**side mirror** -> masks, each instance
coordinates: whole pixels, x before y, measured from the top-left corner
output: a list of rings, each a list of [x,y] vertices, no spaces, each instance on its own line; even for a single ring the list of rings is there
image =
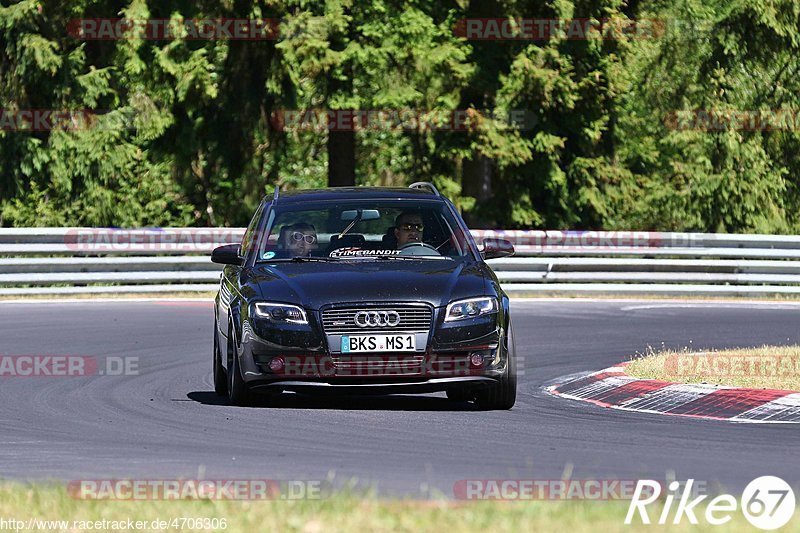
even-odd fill
[[[503,239],[488,238],[483,240],[483,249],[480,253],[484,259],[491,259],[512,256],[515,252],[513,245],[510,241]]]
[[[240,244],[227,244],[216,248],[212,252],[211,261],[215,263],[227,265],[241,266],[242,262],[242,257],[239,256]]]

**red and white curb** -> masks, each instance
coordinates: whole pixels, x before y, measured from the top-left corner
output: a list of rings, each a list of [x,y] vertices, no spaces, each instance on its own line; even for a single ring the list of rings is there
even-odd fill
[[[657,380],[636,378],[625,374],[624,364],[579,377],[568,378],[566,382],[547,387],[547,391],[555,395],[576,400],[590,402],[603,407],[631,411],[723,420],[735,422],[778,423],[800,423],[800,393],[786,390],[740,388],[700,384],[679,384]]]

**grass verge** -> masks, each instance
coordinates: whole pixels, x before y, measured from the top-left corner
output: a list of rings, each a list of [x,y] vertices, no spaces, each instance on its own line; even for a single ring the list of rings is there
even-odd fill
[[[765,346],[758,348],[742,348],[714,351],[692,352],[687,350],[681,351],[673,351],[649,352],[631,362],[626,368],[626,372],[633,377],[662,380],[680,383],[702,383],[750,388],[764,388],[800,391],[800,346]]]
[[[394,500],[340,493],[321,500],[271,501],[105,501],[72,499],[63,487],[56,485],[27,485],[0,482],[0,517],[7,521],[11,519],[22,521],[27,531],[30,519],[39,531],[77,531],[93,529],[129,530],[123,522],[140,521],[147,526],[139,531],[295,531],[304,533],[366,531],[451,532],[494,531],[569,531],[573,533],[651,531],[720,531],[720,529],[706,524],[703,518],[704,510],[699,506],[695,510],[701,525],[691,526],[685,516],[679,526],[643,525],[637,515],[632,525],[624,525],[628,504],[622,501],[601,502],[577,501],[548,502],[542,501],[508,502],[487,501],[471,502],[445,500]],[[734,511],[725,531],[752,531],[752,527],[739,511]],[[153,520],[172,522],[177,518],[182,527],[153,527]],[[225,520],[225,527],[205,528],[203,519]],[[662,508],[658,503],[648,507],[651,520],[657,521]],[[800,522],[794,519],[783,531],[800,531]],[[117,521],[123,528],[114,528],[110,521]],[[45,521],[67,521],[61,524]],[[672,508],[669,522],[676,510]],[[180,521],[184,518],[200,520]],[[106,524],[95,522],[105,520]]]

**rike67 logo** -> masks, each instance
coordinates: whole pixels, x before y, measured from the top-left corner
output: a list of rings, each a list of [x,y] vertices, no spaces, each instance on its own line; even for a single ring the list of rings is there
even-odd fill
[[[706,523],[713,525],[723,525],[730,521],[739,508],[751,525],[763,530],[774,530],[787,524],[794,514],[796,502],[793,490],[783,479],[773,476],[762,476],[750,482],[743,491],[740,501],[730,494],[722,494],[715,497],[706,504],[704,516]],[[682,492],[678,493],[681,487],[679,481],[673,481],[669,485],[657,523],[663,525],[668,524],[672,513],[672,524],[680,524],[684,516],[693,525],[699,524],[695,507],[706,499],[708,495],[702,495],[692,499],[694,479],[689,479],[683,486]],[[651,524],[651,520],[647,507],[658,500],[661,495],[661,484],[652,480],[638,480],[625,520],[625,524],[632,524],[637,513],[643,524]]]

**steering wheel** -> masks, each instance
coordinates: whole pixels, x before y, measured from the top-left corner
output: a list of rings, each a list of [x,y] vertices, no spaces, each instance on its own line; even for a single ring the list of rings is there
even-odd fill
[[[399,248],[401,255],[442,255],[435,247],[423,242],[409,242]]]

